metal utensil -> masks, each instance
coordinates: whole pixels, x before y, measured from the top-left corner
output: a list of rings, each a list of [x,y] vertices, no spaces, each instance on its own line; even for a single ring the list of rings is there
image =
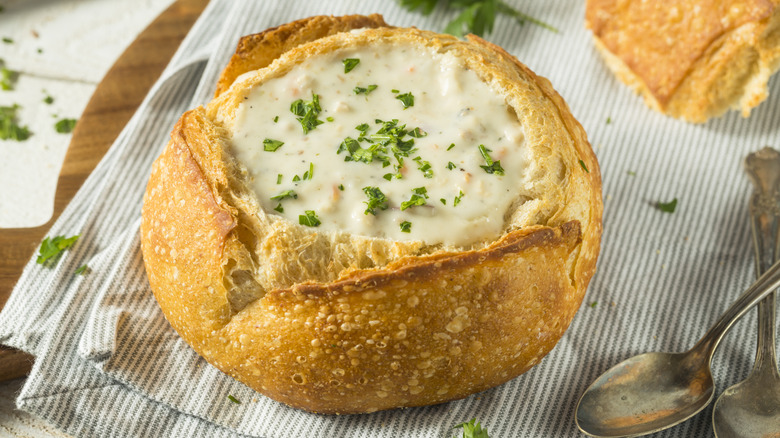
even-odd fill
[[[713,425],[716,436],[723,438],[780,436],[780,376],[778,372],[775,351],[775,294],[771,293],[758,304],[758,339],[755,365],[747,379],[725,390],[715,403],[713,413]],[[778,258],[778,228],[780,224],[780,152],[767,147],[759,151],[749,154],[745,162],[745,170],[756,188],[749,205],[756,262],[756,268],[759,275],[769,268]]]
[[[728,330],[747,310],[780,286],[780,263],[776,263],[734,302],[695,346],[685,353],[647,353],[633,357],[611,368],[596,380],[583,394],[576,409],[575,420],[579,429],[586,434],[597,437],[620,437],[637,436],[659,431],[677,424],[695,415],[713,400],[714,386],[710,369],[711,360],[717,345]]]

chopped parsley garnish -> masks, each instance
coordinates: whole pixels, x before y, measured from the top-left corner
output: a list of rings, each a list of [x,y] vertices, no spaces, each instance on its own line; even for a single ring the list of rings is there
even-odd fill
[[[413,193],[409,201],[402,202],[400,208],[402,211],[406,209],[414,206],[418,206],[425,205],[428,197],[427,193],[427,189],[424,187],[413,188],[412,191]]]
[[[17,103],[12,106],[0,106],[0,139],[7,140],[23,141],[29,138],[31,134],[28,127],[19,125],[17,120],[16,113],[20,107]]]
[[[367,207],[364,214],[368,215],[369,214],[376,215],[376,209],[384,210],[388,208],[388,201],[386,197],[382,191],[377,187],[368,186],[363,188],[364,192],[368,198],[368,201],[366,201]]]
[[[56,132],[60,133],[65,134],[71,133],[75,126],[78,120],[69,118],[64,118],[55,123],[55,128]]]
[[[78,239],[81,235],[77,235],[70,237],[66,237],[61,235],[53,238],[46,237],[43,241],[39,249],[39,253],[35,263],[42,264],[46,264],[47,261],[54,260],[65,250],[71,247]]]
[[[395,175],[392,173],[387,173],[383,175],[383,178],[388,181],[391,181],[392,179]]]
[[[264,151],[274,152],[280,148],[284,143],[284,142],[277,140],[266,138],[263,141]]]
[[[453,143],[447,148],[447,152],[448,151],[455,147],[455,144]]]
[[[276,211],[280,213],[283,213],[284,211],[284,209],[280,201],[274,209]]]
[[[80,266],[74,271],[74,275],[82,275],[86,274],[88,270],[88,266],[85,264],[84,264]]]
[[[232,402],[237,404],[241,404],[241,402],[236,398],[232,395],[228,395],[228,399]]]
[[[272,200],[280,200],[280,201],[287,198],[297,199],[298,196],[296,192],[292,190],[286,190],[277,195],[270,198]]]
[[[364,136],[368,130],[369,129],[369,125],[367,123],[363,123],[359,125],[354,128],[362,133],[361,137],[362,136]]]
[[[351,71],[360,63],[360,59],[354,58],[347,58],[342,61],[344,66],[344,71],[345,73],[349,73]]]
[[[512,7],[504,1],[490,0],[447,1],[437,0],[448,8],[459,13],[446,27],[444,31],[459,37],[467,33],[471,33],[481,36],[492,31],[496,16],[503,14],[515,20],[518,24],[522,25],[528,22],[556,33],[560,32],[556,28],[524,13]],[[436,0],[401,0],[400,5],[411,11],[421,8],[424,15],[429,15],[437,4]]]
[[[452,170],[456,168],[457,167],[454,163],[450,162],[448,162],[447,166],[446,164],[447,169]]]
[[[281,184],[283,176],[282,174],[278,174],[277,177],[277,182],[275,183],[280,184]]]
[[[54,102],[54,98],[52,96],[48,95],[44,97],[43,102],[47,104],[51,104]]]
[[[399,94],[399,90],[397,89],[391,89],[391,93],[397,94],[398,92]]]
[[[16,72],[9,69],[4,66],[0,67],[0,88],[5,91],[9,91],[14,89],[14,84],[18,76]],[[0,60],[0,66],[2,63]]]
[[[430,162],[422,160],[419,156],[412,159],[418,163],[418,168],[423,174],[424,178],[433,178],[434,174]]]
[[[319,95],[312,93],[312,101],[306,101],[299,99],[293,102],[290,108],[291,112],[297,116],[297,120],[301,123],[304,135],[324,122],[316,118],[321,111],[321,107],[319,103]]]
[[[345,190],[343,184],[339,184],[338,188],[340,191],[344,191]]]
[[[364,87],[356,86],[353,90],[355,94],[365,94],[367,95],[376,89],[378,86],[374,84]]]
[[[457,425],[452,429],[462,428],[462,438],[490,438],[487,429],[482,427],[479,422],[476,422],[476,419],[473,419],[468,422],[465,422]]]
[[[596,302],[598,301],[594,301],[589,304],[589,307],[594,308],[595,308],[598,303]]]
[[[333,122],[335,119],[334,118],[329,116],[330,117],[326,117],[326,121],[331,122]]]
[[[7,44],[11,44],[15,41],[12,38],[8,37],[4,37],[3,36],[2,41]]]
[[[611,124],[612,120],[611,117],[607,117],[606,122],[606,124]]]
[[[494,174],[502,176],[504,175],[504,170],[500,164],[500,160],[495,161],[490,157],[489,153],[492,150],[487,149],[484,145],[480,144],[478,148],[487,165],[481,165],[480,167],[484,169],[488,174]]]
[[[313,177],[313,173],[314,167],[313,163],[310,163],[309,170],[305,172],[304,173],[302,179],[305,180],[311,180]]]
[[[416,126],[416,128],[409,132],[408,135],[415,138],[421,138],[427,136],[428,134],[420,128]]]
[[[275,116],[273,120],[275,124],[276,123],[277,123],[279,119],[279,118],[278,114],[277,116]]]
[[[636,172],[634,171],[628,170],[627,173],[630,176],[636,176]]]
[[[414,97],[411,92],[407,92],[407,93],[396,95],[396,99],[400,100],[402,104],[404,109],[414,106]]]
[[[306,210],[304,215],[299,215],[299,224],[308,226],[313,227],[318,227],[321,223],[317,217],[315,212],[311,210]]]
[[[465,194],[461,191],[463,190],[459,190],[459,194],[454,198],[453,202],[453,206],[457,206],[461,201],[461,200],[464,195]]]
[[[588,173],[589,173],[589,169],[588,168],[582,159],[580,159],[579,162],[580,166]]]
[[[297,175],[294,175],[292,179],[293,182],[299,182],[301,179],[301,177]]]
[[[402,232],[409,233],[411,232],[411,222],[407,221],[404,221],[400,223],[400,229]]]
[[[672,201],[664,203],[659,201],[656,203],[656,207],[661,211],[667,213],[674,213],[678,202],[678,198],[674,198]]]
[[[444,205],[446,205],[446,199],[444,198],[440,198],[440,202]]]

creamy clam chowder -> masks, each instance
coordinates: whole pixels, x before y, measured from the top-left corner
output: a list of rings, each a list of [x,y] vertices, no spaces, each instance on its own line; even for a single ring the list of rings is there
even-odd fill
[[[528,160],[522,128],[501,96],[494,92],[455,56],[430,50],[377,45],[311,57],[282,76],[268,81],[250,91],[236,112],[231,147],[248,172],[264,211],[319,230],[339,230],[359,235],[462,246],[496,239],[503,231],[507,211],[518,195],[517,186]]]

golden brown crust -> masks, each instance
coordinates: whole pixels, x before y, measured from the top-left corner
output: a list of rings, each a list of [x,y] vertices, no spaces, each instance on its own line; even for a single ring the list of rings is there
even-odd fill
[[[388,27],[380,14],[373,14],[368,16],[354,15],[337,17],[329,16],[315,16],[299,20],[255,34],[244,36],[239,41],[235,52],[219,77],[215,94],[215,98],[227,90],[237,77],[246,72],[259,69],[267,66],[282,54],[302,44],[341,32],[364,28]]]
[[[588,0],[586,8],[586,24],[593,32],[597,48],[602,52],[608,65],[621,80],[643,95],[649,106],[674,117],[693,122],[702,122],[722,114],[730,108],[740,108],[745,116],[766,97],[766,85],[770,76],[780,65],[780,3],[776,0],[748,0],[734,1],[712,0],[688,0],[677,2],[673,5],[660,0],[646,1]]]
[[[595,268],[601,233],[601,185],[598,164],[583,130],[551,85],[499,48],[473,36],[467,42],[414,29],[376,29],[354,34],[338,34],[303,44],[277,58],[270,67],[250,74],[207,106],[186,112],[173,130],[170,143],[155,163],[145,198],[142,225],[142,249],[152,289],[169,322],[194,349],[216,367],[269,397],[299,408],[322,413],[352,413],[431,404],[461,398],[512,379],[538,363],[555,345],[575,315]],[[525,128],[527,148],[538,149],[534,183],[548,191],[516,205],[503,236],[472,248],[429,247],[420,242],[399,242],[340,233],[322,233],[265,215],[244,183],[240,168],[227,153],[231,114],[247,88],[284,73],[307,57],[361,44],[374,46],[387,43],[451,51],[493,88],[503,93]]]

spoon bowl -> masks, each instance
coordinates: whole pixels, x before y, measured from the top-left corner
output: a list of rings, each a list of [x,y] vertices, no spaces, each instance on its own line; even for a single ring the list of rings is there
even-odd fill
[[[713,397],[713,381],[708,367],[701,367],[701,355],[693,350],[685,353],[647,353],[635,356],[614,366],[597,379],[585,393],[580,401],[575,419],[579,428],[589,435],[603,437],[637,436],[661,430],[687,420],[708,405]],[[585,405],[590,409],[581,409]]]
[[[748,310],[780,285],[780,263],[776,263],[736,300],[693,348],[685,353],[648,353],[633,357],[613,367],[596,380],[585,392],[578,403],[575,415],[575,421],[580,430],[586,434],[598,437],[615,437],[638,436],[662,430],[686,420],[708,405],[713,400],[714,386],[710,368],[710,363],[716,347],[729,328]]]

